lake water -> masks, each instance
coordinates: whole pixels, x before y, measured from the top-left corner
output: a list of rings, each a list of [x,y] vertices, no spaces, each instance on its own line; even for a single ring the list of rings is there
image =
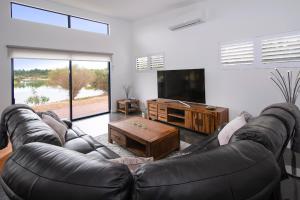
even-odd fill
[[[69,100],[69,91],[58,87],[53,87],[41,86],[43,87],[35,88],[35,92],[36,91],[38,96],[44,96],[49,98],[50,99],[48,103],[55,102],[59,102],[65,100]],[[27,99],[31,96],[33,96],[33,92],[32,88],[28,87],[24,87],[26,88],[14,88],[16,104],[17,103],[26,104]],[[84,88],[82,89],[81,89],[79,93],[75,99],[85,98],[90,97],[98,96],[104,94],[104,91],[100,90],[89,90]]]

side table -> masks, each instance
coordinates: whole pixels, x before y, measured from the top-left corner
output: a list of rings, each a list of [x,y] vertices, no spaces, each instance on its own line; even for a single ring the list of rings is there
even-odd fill
[[[140,110],[139,105],[139,100],[133,99],[123,99],[121,100],[117,100],[117,111],[120,112],[121,112],[127,115],[128,114],[134,112],[138,112]]]

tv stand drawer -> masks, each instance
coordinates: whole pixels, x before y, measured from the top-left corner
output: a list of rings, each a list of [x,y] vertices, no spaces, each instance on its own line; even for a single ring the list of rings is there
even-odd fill
[[[157,120],[157,114],[156,110],[155,112],[150,110],[149,113],[149,118],[153,120]]]
[[[158,120],[161,121],[167,122],[167,115],[163,114],[159,114],[158,116]]]
[[[159,104],[158,107],[158,113],[161,114],[167,115],[167,106],[165,105]]]
[[[126,146],[126,137],[113,129],[110,130],[111,138],[111,139],[117,143],[118,144],[122,146]]]
[[[149,111],[153,111],[157,112],[157,108],[158,108],[157,104],[149,104]]]

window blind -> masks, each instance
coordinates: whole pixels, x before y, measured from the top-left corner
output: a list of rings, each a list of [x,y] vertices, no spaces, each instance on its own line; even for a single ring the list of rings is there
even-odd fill
[[[112,54],[107,53],[85,52],[77,51],[59,50],[49,49],[35,48],[23,47],[11,46],[7,46],[8,50],[8,56],[11,58],[17,58],[44,59],[65,60],[87,61],[101,61],[110,62],[111,60]]]
[[[149,65],[148,60],[149,62],[148,57],[140,57],[136,59],[136,69],[138,70],[142,70],[147,69]]]
[[[164,56],[162,55],[152,55],[154,56],[150,56],[150,68],[163,68],[164,66]]]
[[[244,43],[239,43],[224,45],[221,46],[221,63],[224,65],[228,65],[247,64],[252,64],[254,61],[254,43],[252,42],[242,42]]]
[[[269,39],[262,40],[261,48],[262,48],[262,63],[279,62],[296,61],[300,61],[300,35],[290,35],[292,36],[276,37]]]

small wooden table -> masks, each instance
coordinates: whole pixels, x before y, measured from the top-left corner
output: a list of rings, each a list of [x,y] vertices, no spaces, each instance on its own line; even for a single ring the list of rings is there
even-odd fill
[[[123,99],[121,100],[117,100],[117,111],[120,112],[125,113],[126,115],[132,112],[138,112],[139,110],[139,100],[133,99]]]
[[[180,141],[179,132],[178,128],[164,124],[139,117],[133,117],[121,121],[109,123],[109,127],[108,140],[111,144],[114,141],[121,146],[132,152],[138,156],[149,157],[153,157],[155,160],[160,159],[166,156],[170,153],[180,148]]]

